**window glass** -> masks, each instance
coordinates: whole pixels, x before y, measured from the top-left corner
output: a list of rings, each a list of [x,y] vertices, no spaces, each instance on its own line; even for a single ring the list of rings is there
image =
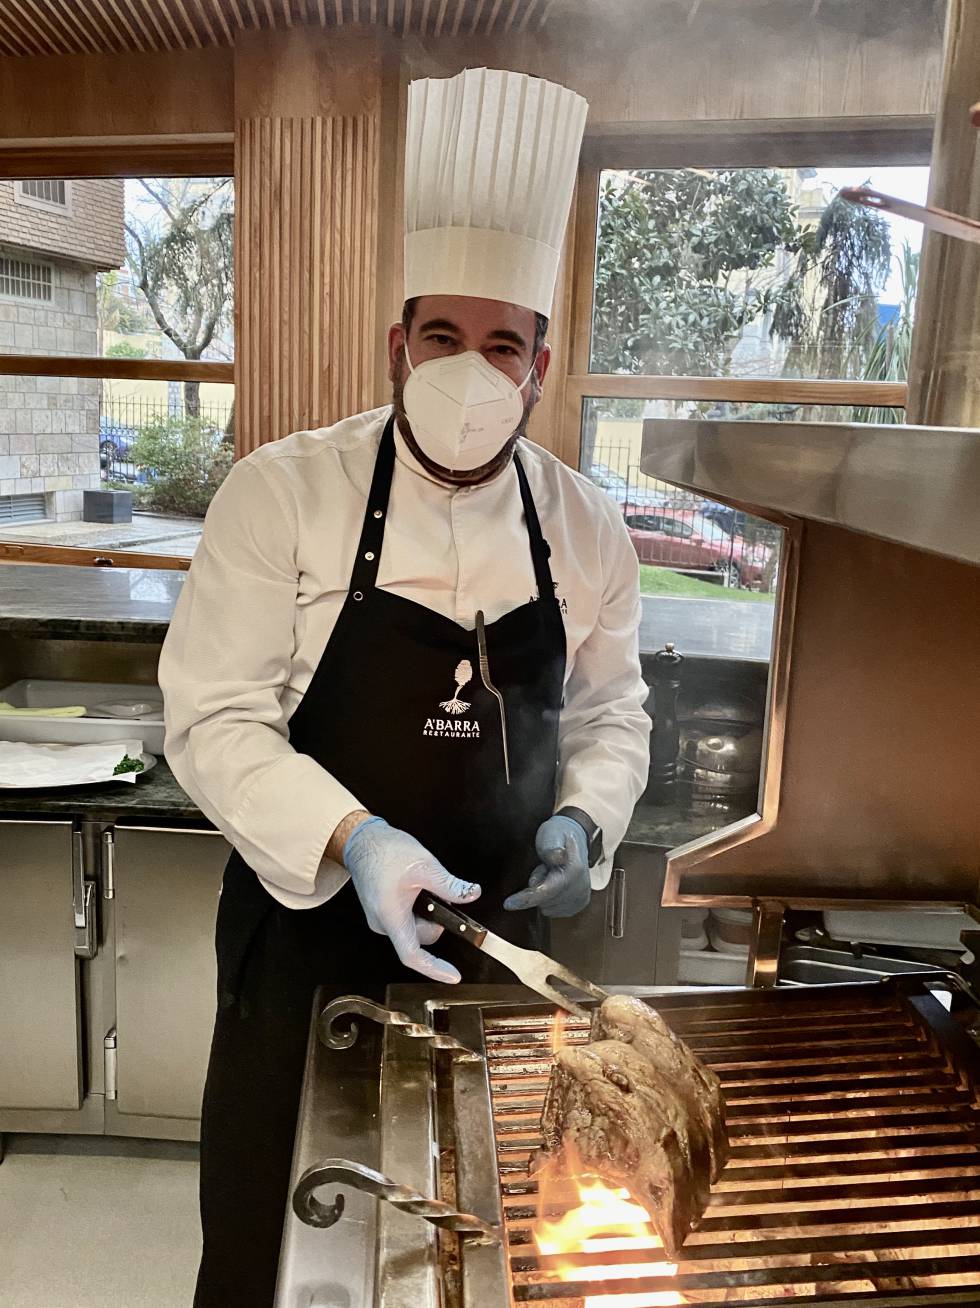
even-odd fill
[[[841,186],[866,184],[913,201],[925,202],[928,176],[926,167],[863,167],[606,170],[600,177],[591,370],[606,373],[673,375],[857,378],[872,380],[904,380],[907,370],[922,227],[836,198]]]
[[[114,179],[0,179],[0,353],[230,361],[233,357],[233,260],[234,183],[230,177]]]
[[[167,382],[139,383],[82,378],[0,375],[0,540],[60,547],[128,551],[190,558],[199,540],[208,503],[231,467],[233,453],[233,386],[202,383],[198,414],[188,416],[182,385]],[[89,493],[108,490],[128,492],[128,497],[96,497]]]

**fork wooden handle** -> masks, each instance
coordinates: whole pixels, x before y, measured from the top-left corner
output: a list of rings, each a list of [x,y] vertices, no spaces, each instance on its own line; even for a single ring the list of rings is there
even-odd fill
[[[421,919],[435,921],[453,935],[465,939],[477,948],[481,946],[487,934],[487,928],[465,915],[446,905],[430,894],[422,893],[414,904],[414,914]]]

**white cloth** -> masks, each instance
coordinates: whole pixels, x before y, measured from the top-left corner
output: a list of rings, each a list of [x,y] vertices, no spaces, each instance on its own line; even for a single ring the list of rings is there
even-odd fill
[[[335,777],[289,746],[287,722],[313,675],[345,600],[380,436],[391,409],[387,407],[261,446],[234,467],[214,499],[161,654],[158,679],[165,696],[166,756],[180,784],[242,855],[274,896],[290,907],[313,907],[337,892],[348,874],[323,855],[329,838],[347,813],[365,806]],[[607,855],[614,853],[647,780],[650,720],[642,707],[647,694],[638,659],[638,563],[618,508],[604,493],[535,444],[522,440],[519,449],[551,556],[552,574],[564,613],[567,641],[565,704],[560,717],[559,805],[576,804],[603,826]],[[511,464],[489,484],[456,490],[427,477],[396,433],[396,457],[378,585],[438,612],[472,630],[478,608],[490,623],[535,596],[536,590],[516,471]],[[592,870],[596,887],[607,883],[610,863]]]
[[[549,316],[588,108],[584,99],[563,86],[521,73],[482,68],[466,70],[451,78],[414,80],[409,87],[405,164],[405,298],[435,294],[474,296],[518,304]]]
[[[135,783],[136,773],[132,771],[115,774],[115,769],[127,756],[140,761],[143,755],[142,739],[137,738],[83,743],[43,743],[0,740],[0,788],[22,789],[26,788],[107,782]]]

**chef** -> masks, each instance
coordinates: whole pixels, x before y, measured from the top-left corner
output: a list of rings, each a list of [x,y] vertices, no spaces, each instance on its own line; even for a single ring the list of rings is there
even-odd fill
[[[460,905],[517,944],[539,944],[546,919],[578,913],[602,884],[647,775],[649,728],[636,642],[640,614],[637,561],[616,503],[523,434],[549,369],[545,335],[587,108],[580,96],[538,78],[486,69],[411,84],[405,168],[405,308],[387,337],[393,404],[265,444],[235,465],[212,504],[159,661],[167,724],[166,755],[179,782],[235,848],[225,872],[217,922],[218,1007],[203,1106],[201,1156],[202,1254],[196,1308],[271,1308],[312,999],[317,985],[382,997],[391,981],[508,980],[484,969],[482,956],[414,917],[413,904],[423,889]]]

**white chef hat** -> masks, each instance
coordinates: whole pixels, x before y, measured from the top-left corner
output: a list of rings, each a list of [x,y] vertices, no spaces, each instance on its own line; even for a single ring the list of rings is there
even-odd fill
[[[558,84],[515,72],[474,68],[447,79],[421,79],[410,84],[406,144],[405,187],[405,298],[434,294],[466,295],[515,303],[550,316],[560,251],[567,222],[588,106],[583,98]]]

